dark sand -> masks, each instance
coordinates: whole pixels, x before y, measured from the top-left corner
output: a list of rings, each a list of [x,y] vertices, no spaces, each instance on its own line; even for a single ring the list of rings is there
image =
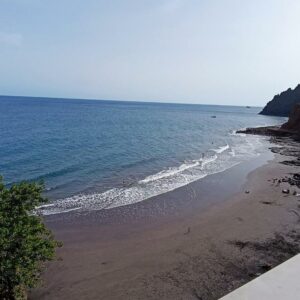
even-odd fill
[[[82,214],[71,213],[47,217],[46,222],[53,229],[57,239],[63,241],[64,245],[58,252],[59,260],[50,264],[44,275],[44,282],[42,287],[32,291],[29,299],[217,299],[280,263],[299,252],[300,222],[300,197],[291,193],[300,191],[298,187],[287,182],[278,183],[277,179],[299,172],[299,167],[294,164],[283,164],[279,162],[296,160],[288,156],[291,151],[279,154],[268,154],[218,174],[213,175],[176,190],[133,205],[104,211],[98,211]],[[281,192],[286,188],[290,189],[290,194],[286,195]]]

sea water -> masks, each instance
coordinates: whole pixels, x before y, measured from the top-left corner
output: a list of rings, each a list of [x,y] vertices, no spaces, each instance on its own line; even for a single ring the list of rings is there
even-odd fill
[[[23,180],[36,181],[44,180],[46,189],[45,194],[50,199],[50,203],[40,208],[44,214],[53,214],[76,210],[94,210],[105,209],[132,204],[175,189],[215,173],[221,172],[235,165],[259,155],[267,148],[266,140],[261,137],[236,134],[235,131],[241,128],[277,124],[284,122],[282,118],[258,115],[260,108],[185,104],[176,104],[91,100],[63,99],[19,97],[9,97],[1,96],[0,101],[0,173],[8,186]]]

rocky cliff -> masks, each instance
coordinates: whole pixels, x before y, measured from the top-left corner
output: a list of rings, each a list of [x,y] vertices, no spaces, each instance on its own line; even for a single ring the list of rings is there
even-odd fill
[[[288,130],[299,134],[300,132],[300,104],[296,104],[290,113],[288,122],[287,122],[281,126],[281,129]]]
[[[275,96],[265,107],[260,114],[266,115],[283,116],[289,116],[290,113],[292,109],[295,105],[299,103],[300,105],[300,83],[294,90],[290,88],[286,91],[285,91],[280,94]]]
[[[283,137],[286,136],[292,137],[297,140],[300,140],[300,104],[296,104],[292,109],[291,113],[290,113],[288,121],[281,126],[270,126],[264,127],[248,128],[244,130],[237,131],[237,133],[242,133],[260,135]]]

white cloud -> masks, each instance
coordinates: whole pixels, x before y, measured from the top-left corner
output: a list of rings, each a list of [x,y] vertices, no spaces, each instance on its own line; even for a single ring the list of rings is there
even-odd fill
[[[20,47],[23,41],[23,38],[21,34],[15,33],[0,32],[0,45],[11,46],[16,47]]]

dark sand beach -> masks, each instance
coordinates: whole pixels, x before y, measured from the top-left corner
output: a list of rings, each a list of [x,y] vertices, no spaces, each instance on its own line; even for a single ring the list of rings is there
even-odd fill
[[[274,150],[225,171],[208,177],[168,193],[131,205],[108,210],[47,216],[44,220],[54,232],[57,239],[65,244],[58,252],[58,260],[49,265],[43,276],[43,285],[31,292],[30,299],[217,299],[263,273],[299,252],[300,222],[300,201],[298,183],[293,174],[299,172],[295,159],[299,153],[297,144],[288,139],[278,140]],[[289,194],[282,193],[283,189],[289,189]]]

